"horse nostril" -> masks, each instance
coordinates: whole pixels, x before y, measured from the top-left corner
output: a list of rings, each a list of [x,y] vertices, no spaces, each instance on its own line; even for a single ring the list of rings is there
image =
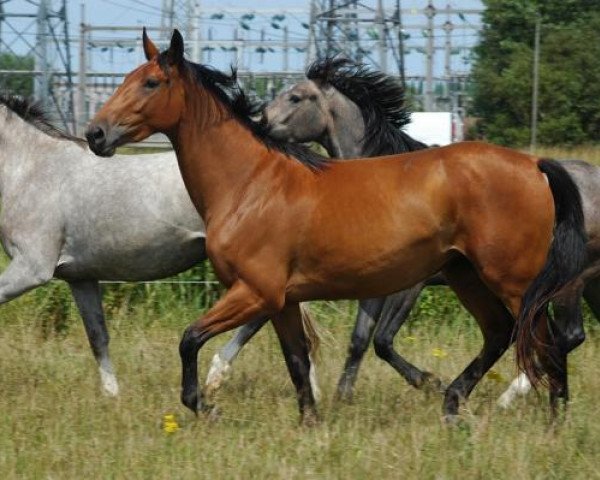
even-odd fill
[[[98,126],[94,127],[90,133],[91,133],[91,137],[95,140],[102,140],[105,136],[105,134],[102,128]]]

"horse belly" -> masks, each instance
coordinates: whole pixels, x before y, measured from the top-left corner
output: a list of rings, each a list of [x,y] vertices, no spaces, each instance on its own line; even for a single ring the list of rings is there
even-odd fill
[[[359,251],[351,252],[345,257],[339,254],[323,255],[320,261],[312,263],[312,268],[301,271],[291,277],[288,289],[289,298],[294,300],[360,298],[367,298],[385,295],[408,288],[427,278],[441,269],[448,258],[448,249],[443,246],[437,237],[429,235],[404,242],[400,240],[396,249],[373,243]]]
[[[143,281],[159,279],[177,274],[190,268],[206,258],[205,249],[205,242],[204,237],[188,235],[177,235],[166,241],[143,244],[129,243],[123,246],[119,243],[99,242],[82,245],[73,245],[62,252],[55,273],[55,277],[67,280],[91,279],[123,281]]]

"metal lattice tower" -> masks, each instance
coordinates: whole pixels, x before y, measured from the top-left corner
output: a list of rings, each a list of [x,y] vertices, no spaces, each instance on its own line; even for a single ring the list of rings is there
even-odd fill
[[[73,104],[73,84],[66,0],[31,0],[27,2],[11,0],[0,0],[0,54],[5,65],[1,67],[5,79],[30,73],[17,70],[12,71],[8,66],[15,59],[33,59],[34,95],[45,106],[57,114],[66,129],[74,129]]]
[[[169,39],[173,28],[178,28],[186,39],[192,39],[195,27],[194,20],[196,17],[196,11],[199,2],[194,0],[162,0],[162,9],[161,26],[163,30],[161,35],[163,39]]]
[[[386,17],[383,0],[360,1],[356,0],[311,0],[311,25],[313,25],[314,48],[311,52],[312,56],[320,57],[331,56],[339,54],[357,61],[367,60],[383,71],[387,71],[388,51],[395,43],[391,40],[398,36],[389,30],[397,28],[398,23],[391,14]]]

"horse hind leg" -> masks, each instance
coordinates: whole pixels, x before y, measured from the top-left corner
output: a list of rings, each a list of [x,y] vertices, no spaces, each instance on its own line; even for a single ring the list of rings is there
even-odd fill
[[[536,348],[536,354],[542,370],[548,376],[549,396],[552,420],[557,419],[560,412],[566,410],[568,399],[569,399],[567,365],[568,343],[566,337],[561,330],[555,323],[549,321],[547,313],[543,313],[534,333],[538,344],[544,345],[544,348]]]
[[[104,314],[101,299],[101,293],[98,282],[94,280],[87,281],[69,282],[69,286],[80,314],[82,318],[90,346],[98,365],[103,389],[104,393],[109,396],[117,396],[119,392],[119,388],[118,384],[109,355],[109,335],[106,326]]]
[[[554,298],[553,302],[554,322],[558,328],[562,333],[565,344],[565,348],[570,352],[582,343],[585,339],[585,334],[583,326],[583,316],[581,308],[581,300],[584,288],[584,283],[580,278],[569,285],[558,295]],[[532,387],[531,383],[525,373],[521,373],[513,381],[504,393],[498,399],[497,404],[503,408],[508,408],[518,396],[525,396],[531,391]]]
[[[410,385],[422,390],[440,392],[446,390],[441,381],[432,373],[423,371],[407,361],[394,350],[393,342],[397,333],[408,317],[426,283],[420,283],[409,289],[398,293],[392,296],[388,297],[376,329],[374,341],[374,347],[377,355],[395,369]]]
[[[269,318],[259,318],[237,329],[234,335],[221,350],[214,355],[212,359],[205,383],[205,393],[210,396],[214,394],[221,386],[230,372],[232,363],[235,359],[241,350],[267,322]]]
[[[444,418],[448,421],[453,421],[457,416],[460,401],[467,399],[473,389],[485,374],[496,362],[511,344],[514,318],[504,304],[482,281],[471,264],[464,257],[454,261],[443,270],[449,285],[459,298],[464,306],[476,319],[483,335],[484,344],[480,353],[449,386],[446,391],[443,404],[443,410]]]
[[[382,309],[387,297],[362,300],[359,304],[359,309],[348,349],[348,352],[343,372],[338,383],[336,393],[336,400],[349,402],[352,400],[354,387],[360,364],[368,348],[377,320],[381,313]]]

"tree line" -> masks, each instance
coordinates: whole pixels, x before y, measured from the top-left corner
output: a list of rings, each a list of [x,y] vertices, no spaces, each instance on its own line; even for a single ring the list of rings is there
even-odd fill
[[[483,15],[483,30],[480,44],[476,47],[473,80],[474,95],[471,113],[480,118],[480,132],[488,141],[513,146],[528,145],[530,136],[535,23],[538,17],[541,25],[540,36],[538,143],[549,145],[559,144],[566,145],[598,142],[600,138],[600,2],[596,0],[483,0],[486,9]]]

